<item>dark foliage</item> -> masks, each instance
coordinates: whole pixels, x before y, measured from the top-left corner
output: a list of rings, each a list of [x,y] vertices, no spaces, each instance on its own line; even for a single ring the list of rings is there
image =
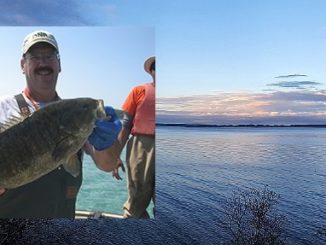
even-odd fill
[[[252,189],[249,190],[233,192],[233,195],[227,201],[225,207],[225,219],[224,224],[231,238],[231,244],[251,244],[255,245],[262,244],[284,244],[285,240],[283,226],[286,220],[284,216],[277,214],[275,207],[278,203],[280,196],[266,187],[262,190]]]

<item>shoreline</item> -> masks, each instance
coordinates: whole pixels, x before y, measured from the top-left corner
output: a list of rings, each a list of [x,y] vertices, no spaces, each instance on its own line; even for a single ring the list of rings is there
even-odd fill
[[[207,124],[195,124],[177,123],[156,123],[156,126],[171,127],[205,127],[224,128],[242,127],[257,128],[271,128],[269,127],[276,128],[295,128],[299,127],[312,128],[326,128],[326,124],[301,124],[281,125],[275,125],[255,124],[247,124],[231,125],[227,125]]]

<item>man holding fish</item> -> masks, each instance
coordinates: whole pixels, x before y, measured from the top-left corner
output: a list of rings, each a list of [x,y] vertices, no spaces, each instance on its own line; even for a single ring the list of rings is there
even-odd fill
[[[26,78],[26,87],[23,92],[14,96],[8,96],[0,98],[0,218],[74,218],[75,212],[76,197],[82,182],[82,175],[81,166],[84,151],[90,155],[99,169],[109,172],[116,168],[115,164],[118,158],[117,151],[119,144],[116,140],[121,128],[121,124],[112,107],[104,107],[103,101],[85,98],[62,100],[56,92],[56,86],[61,67],[58,45],[54,36],[49,32],[40,30],[33,32],[26,36],[23,43],[21,63],[21,69]]]

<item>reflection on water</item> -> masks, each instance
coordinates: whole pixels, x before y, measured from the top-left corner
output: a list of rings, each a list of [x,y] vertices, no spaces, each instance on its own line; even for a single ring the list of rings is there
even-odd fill
[[[194,128],[170,127],[157,127],[157,151],[156,155],[157,169],[157,200],[158,204],[157,217],[174,224],[175,228],[180,228],[184,234],[194,238],[201,233],[208,239],[223,241],[226,237],[220,224],[223,213],[222,205],[227,197],[238,188],[252,187],[261,189],[267,184],[269,188],[281,195],[279,211],[287,216],[286,232],[288,237],[287,242],[301,244],[308,242],[322,242],[326,237],[317,237],[316,232],[321,227],[326,227],[326,212],[325,208],[326,198],[326,129],[305,128]],[[189,232],[182,230],[182,226],[191,227]]]

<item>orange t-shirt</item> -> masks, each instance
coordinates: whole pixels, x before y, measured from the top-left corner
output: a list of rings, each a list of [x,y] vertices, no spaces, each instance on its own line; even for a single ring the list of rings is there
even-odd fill
[[[145,94],[145,87],[144,85],[140,85],[135,87],[134,87],[126,99],[122,107],[122,110],[129,113],[132,117],[134,117],[136,112],[137,106],[141,104],[143,102]]]
[[[155,83],[149,83],[134,87],[128,96],[125,102],[122,107],[123,111],[127,112],[133,119],[131,132],[134,136],[135,134],[154,135],[155,133]]]

